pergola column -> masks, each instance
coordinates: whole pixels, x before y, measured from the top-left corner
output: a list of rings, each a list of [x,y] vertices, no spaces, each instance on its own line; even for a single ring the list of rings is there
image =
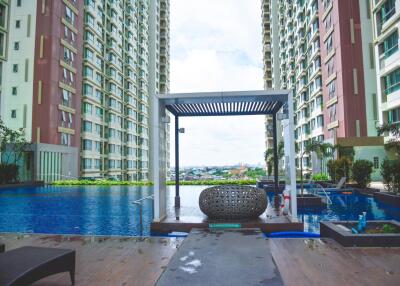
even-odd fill
[[[279,165],[278,149],[277,130],[277,117],[275,112],[273,115],[273,140],[274,160],[274,174],[275,192],[277,193],[279,189],[279,169],[278,171]]]
[[[175,116],[175,208],[180,208],[180,202],[179,183],[179,117],[177,116]]]

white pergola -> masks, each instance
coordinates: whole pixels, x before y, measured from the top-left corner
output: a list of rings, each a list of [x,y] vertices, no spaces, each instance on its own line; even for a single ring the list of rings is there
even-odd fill
[[[226,116],[249,115],[271,115],[273,119],[275,171],[274,176],[276,189],[278,186],[277,121],[280,114],[284,129],[286,188],[290,193],[290,205],[289,218],[293,221],[297,221],[297,201],[294,135],[294,122],[293,99],[291,93],[285,90],[261,90],[256,91],[216,92],[165,94],[155,95],[152,106],[152,131],[151,135],[152,149],[151,157],[152,179],[154,183],[154,222],[161,222],[166,216],[166,160],[165,156],[166,138],[167,110],[175,116],[175,152],[176,186],[175,207],[180,208],[179,181],[179,117],[204,116]]]

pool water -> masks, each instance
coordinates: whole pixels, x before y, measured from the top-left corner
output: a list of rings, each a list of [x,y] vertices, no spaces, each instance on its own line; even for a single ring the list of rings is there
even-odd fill
[[[327,206],[327,208],[318,209],[314,208],[299,208],[298,213],[299,219],[304,222],[304,230],[308,232],[319,232],[319,222],[324,220],[328,221],[343,220],[358,220],[358,216],[364,212],[366,212],[367,220],[382,220],[391,219],[400,220],[400,208],[389,205],[376,200],[371,196],[364,195],[353,192],[352,194],[330,194],[329,196],[333,204]]]
[[[111,186],[104,187],[96,186],[79,186],[69,187],[47,186],[43,187],[25,188],[0,191],[0,232],[11,232],[57,234],[110,235],[134,236],[139,235],[149,235],[153,213],[152,200],[143,201],[143,227],[141,232],[139,214],[139,207],[133,203],[134,201],[153,194],[153,187]],[[330,195],[333,204],[326,210],[310,209],[299,209],[299,216],[305,225],[305,231],[319,232],[319,220],[356,220],[363,211],[367,211],[367,219],[395,219],[400,220],[400,209],[376,201],[371,197],[360,195],[341,195]],[[205,186],[181,186],[181,199],[185,209],[194,215],[199,214],[198,201],[198,196]],[[167,192],[167,206],[172,208],[174,201],[174,186],[169,186]]]

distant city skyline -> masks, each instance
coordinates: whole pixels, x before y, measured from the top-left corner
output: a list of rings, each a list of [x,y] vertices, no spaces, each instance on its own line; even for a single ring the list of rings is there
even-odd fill
[[[230,0],[213,1],[209,0],[200,2],[192,0],[171,0],[171,92],[229,91],[236,90],[259,90],[263,88],[262,38],[260,1]],[[257,165],[263,163],[263,153],[265,148],[264,137],[264,116],[241,116],[239,117],[219,117],[183,118],[179,124],[186,129],[186,133],[181,135],[180,150],[180,163],[182,167],[193,166],[219,166],[234,165],[240,162],[247,164]],[[174,165],[174,135],[171,131],[171,166]]]

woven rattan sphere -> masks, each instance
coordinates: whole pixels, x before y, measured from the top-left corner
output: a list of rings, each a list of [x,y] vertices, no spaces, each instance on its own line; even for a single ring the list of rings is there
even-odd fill
[[[202,212],[212,219],[236,220],[257,218],[264,212],[267,206],[267,198],[265,192],[261,189],[249,186],[224,185],[222,186],[213,186],[202,191],[199,198],[199,205]]]

